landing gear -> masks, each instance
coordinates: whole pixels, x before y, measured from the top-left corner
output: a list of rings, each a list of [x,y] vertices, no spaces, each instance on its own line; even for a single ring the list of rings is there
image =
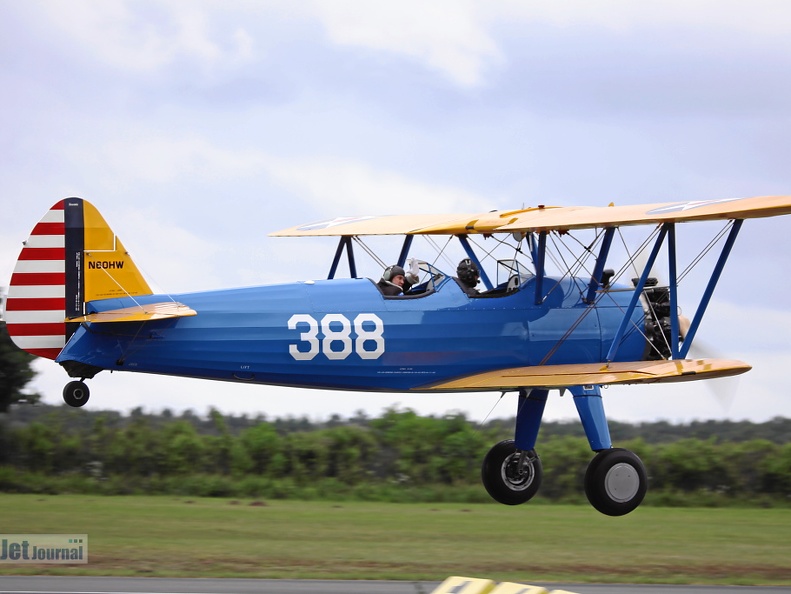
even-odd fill
[[[72,407],[81,407],[89,400],[90,392],[88,386],[82,381],[71,381],[64,387],[63,396],[65,403]]]
[[[647,489],[647,473],[640,458],[629,450],[613,448],[605,415],[599,386],[569,386],[591,449],[597,453],[590,463],[585,474],[584,487],[588,500],[597,511],[610,516],[622,516],[636,509],[644,499]],[[514,440],[505,440],[495,445],[485,457],[482,468],[482,480],[487,491],[496,501],[508,505],[518,505],[526,502],[536,494],[540,486],[543,474],[542,464],[534,449],[548,391],[544,389],[520,389]]]
[[[492,447],[484,459],[482,467],[482,481],[488,493],[498,502],[508,505],[518,505],[526,502],[536,494],[540,486],[543,473],[541,462],[534,450],[517,450],[514,440],[504,440]]]
[[[589,501],[593,507],[603,514],[611,516],[619,516],[627,514],[637,508],[642,501],[647,491],[647,476],[645,468],[639,457],[631,451],[618,448],[613,448],[599,451],[589,465],[584,480],[584,488]]]

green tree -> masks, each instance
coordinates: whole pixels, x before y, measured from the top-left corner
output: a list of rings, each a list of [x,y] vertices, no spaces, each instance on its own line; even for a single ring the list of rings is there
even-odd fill
[[[27,394],[22,391],[35,375],[35,371],[31,368],[31,363],[35,357],[15,346],[9,337],[5,322],[0,321],[0,413],[7,413],[11,405],[17,402],[23,401],[35,403],[40,399],[40,394]]]
[[[374,464],[377,450],[377,443],[371,432],[366,428],[354,426],[337,426],[317,433],[326,456],[326,467],[325,476],[336,478],[346,484],[357,484],[365,480],[368,476],[368,468]]]
[[[250,471],[256,474],[263,474],[270,472],[277,476],[281,470],[275,463],[278,454],[281,450],[281,439],[278,435],[274,425],[267,422],[262,422],[242,432],[240,438],[244,451],[236,450],[232,452],[233,469],[237,472],[246,472]]]
[[[194,425],[188,421],[180,419],[168,425],[164,430],[163,451],[165,462],[165,467],[170,474],[183,475],[204,472],[204,464],[205,448],[203,440],[196,430]]]

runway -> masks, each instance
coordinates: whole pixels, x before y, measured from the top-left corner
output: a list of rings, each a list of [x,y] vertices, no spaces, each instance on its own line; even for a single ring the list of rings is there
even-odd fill
[[[238,579],[206,578],[188,579],[178,578],[21,576],[0,576],[0,594],[274,594],[430,594],[441,582],[357,581]],[[578,584],[542,583],[538,582],[530,585],[542,586],[550,590],[564,590],[578,594],[716,594],[725,592],[729,594],[791,594],[791,587],[713,586],[679,585]]]

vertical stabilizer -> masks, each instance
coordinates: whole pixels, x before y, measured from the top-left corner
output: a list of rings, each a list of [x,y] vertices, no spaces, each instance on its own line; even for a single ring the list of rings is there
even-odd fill
[[[152,294],[150,288],[119,240],[93,205],[79,198],[69,198],[56,203],[33,229],[20,254],[10,282],[5,307],[5,317],[9,334],[17,346],[37,356],[55,359],[77,327],[68,320],[84,315],[84,302],[100,299]]]

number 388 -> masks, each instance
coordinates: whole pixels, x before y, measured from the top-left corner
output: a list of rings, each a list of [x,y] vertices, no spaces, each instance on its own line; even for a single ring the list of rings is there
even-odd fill
[[[295,360],[306,361],[314,359],[320,352],[330,360],[344,360],[354,352],[362,359],[372,360],[380,357],[385,352],[384,324],[377,315],[370,313],[362,313],[356,316],[352,322],[343,314],[330,313],[323,316],[319,322],[310,314],[294,314],[288,321],[288,330],[302,330],[299,335],[300,341],[296,344],[289,344],[289,353]]]

